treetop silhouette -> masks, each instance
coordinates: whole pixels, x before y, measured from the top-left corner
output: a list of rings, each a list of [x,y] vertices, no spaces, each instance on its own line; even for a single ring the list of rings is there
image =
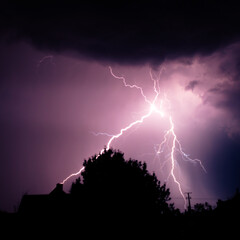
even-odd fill
[[[82,174],[82,182],[79,177],[72,185],[70,192],[73,196],[78,196],[82,199],[84,199],[84,205],[88,207],[89,211],[99,214],[122,215],[136,217],[136,216],[141,217],[151,216],[168,215],[174,212],[174,206],[167,203],[171,199],[169,190],[164,183],[162,186],[154,173],[150,174],[147,169],[146,163],[131,159],[127,160],[124,159],[124,154],[119,151],[115,151],[111,149],[107,150],[105,150],[102,154],[93,156],[87,160],[85,160],[83,164],[85,168]]]

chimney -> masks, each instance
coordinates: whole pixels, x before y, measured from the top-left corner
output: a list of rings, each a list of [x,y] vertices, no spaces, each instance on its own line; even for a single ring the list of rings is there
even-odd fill
[[[56,188],[55,188],[57,192],[63,192],[63,184],[59,183],[57,183],[56,186]]]
[[[63,191],[63,184],[59,183],[57,183],[55,188],[50,192],[50,195],[61,195],[66,193]]]

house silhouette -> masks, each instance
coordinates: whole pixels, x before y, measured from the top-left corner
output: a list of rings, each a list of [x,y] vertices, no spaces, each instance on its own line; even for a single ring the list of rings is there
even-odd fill
[[[54,189],[48,194],[44,194],[30,195],[26,194],[22,197],[19,208],[18,213],[22,215],[59,215],[67,213],[70,209],[68,209],[71,205],[71,196],[63,191],[63,185],[59,183],[58,183]]]

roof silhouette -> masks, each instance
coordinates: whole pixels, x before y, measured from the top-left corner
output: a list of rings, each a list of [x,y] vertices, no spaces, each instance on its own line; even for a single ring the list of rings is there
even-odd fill
[[[48,194],[38,194],[32,195],[26,194],[22,197],[19,208],[18,212],[21,214],[28,215],[40,215],[51,214],[62,213],[70,201],[70,194],[65,193],[63,190],[63,185],[58,183],[54,189]]]

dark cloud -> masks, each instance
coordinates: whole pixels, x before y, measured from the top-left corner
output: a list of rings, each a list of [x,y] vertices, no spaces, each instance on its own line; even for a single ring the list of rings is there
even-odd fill
[[[240,121],[240,112],[239,108],[240,98],[240,89],[238,86],[232,87],[220,87],[220,85],[218,89],[217,87],[214,91],[214,93],[218,95],[220,97],[215,99],[217,99],[215,106],[219,108],[223,108],[233,113],[233,116],[239,118]],[[213,93],[213,88],[212,91]]]
[[[215,85],[212,89],[211,87],[204,96],[203,101],[204,104],[209,104],[220,111],[225,114],[221,121],[223,126],[227,133],[230,137],[238,138],[238,142],[239,141],[240,131],[239,122],[240,124],[240,112],[239,108],[240,98],[240,87],[238,86],[238,82],[226,82],[228,83],[219,84]]]
[[[219,68],[220,68],[220,72],[230,79],[231,80],[236,81],[240,81],[240,46],[238,45],[236,46],[234,46],[230,47],[230,49],[225,61],[223,61]]]
[[[234,44],[230,46],[216,54],[217,57],[215,61],[211,62],[207,62],[204,64],[209,65],[209,71],[215,71],[215,75],[211,75],[213,79],[209,81],[209,85],[215,82],[207,91],[205,100],[210,103],[217,108],[223,109],[226,111],[231,112],[233,118],[237,118],[240,122],[240,111],[239,107],[240,99],[240,89],[239,85],[240,77],[240,44]]]
[[[199,81],[195,80],[193,80],[188,83],[188,84],[185,88],[186,91],[190,90],[193,91],[195,87],[199,84]]]
[[[239,40],[240,30],[238,22],[239,16],[239,7],[233,5],[231,1],[163,1],[74,1],[43,1],[39,2],[21,1],[2,1],[0,11],[1,31],[15,39],[25,39],[41,49],[46,49],[61,52],[65,51],[74,52],[87,58],[121,63],[125,64],[158,63],[166,59],[171,59],[198,54],[209,54],[216,50]]]

